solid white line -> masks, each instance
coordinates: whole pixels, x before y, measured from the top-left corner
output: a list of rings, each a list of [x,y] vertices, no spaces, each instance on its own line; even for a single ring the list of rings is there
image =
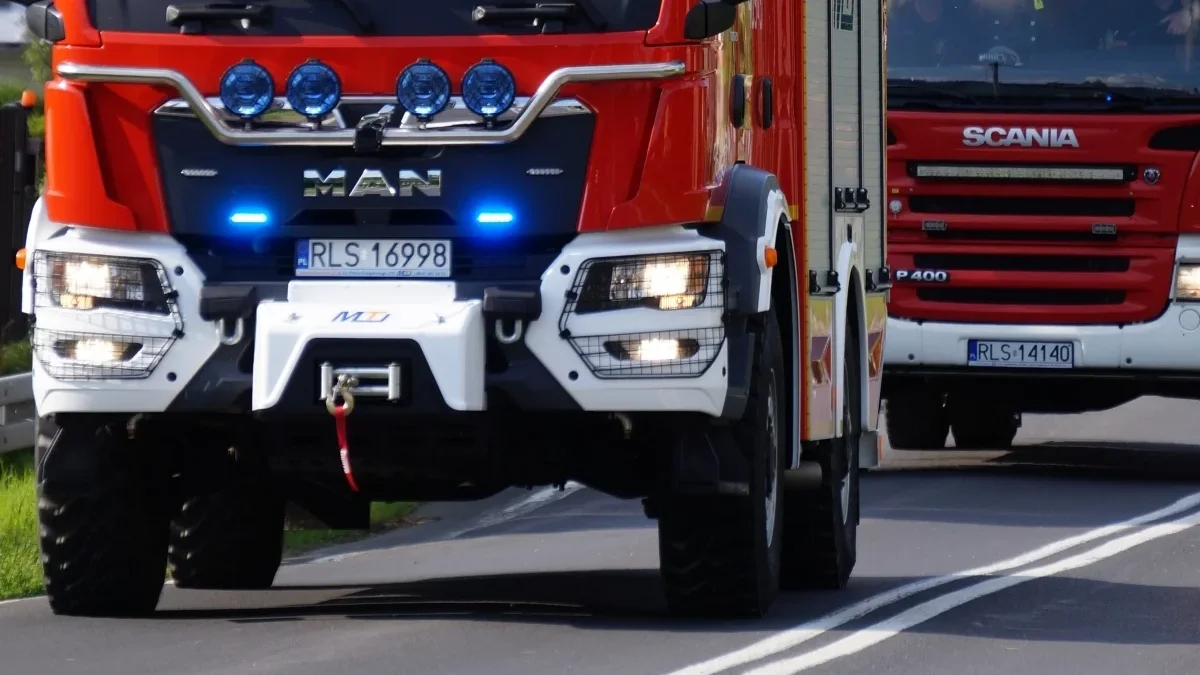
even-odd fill
[[[934,588],[970,577],[993,575],[1033,563],[1075,547],[1141,525],[1184,512],[1200,504],[1200,492],[1184,497],[1161,509],[1118,523],[1091,530],[1078,535],[1054,542],[1012,558],[981,567],[916,581],[868,598],[839,611],[778,633],[748,646],[675,671],[668,675],[711,675],[769,657],[790,649],[879,609]]]
[[[866,649],[908,629],[976,599],[1037,579],[1088,566],[1154,540],[1182,532],[1200,523],[1200,513],[1194,513],[1170,522],[1153,526],[1141,531],[1112,540],[1087,551],[1051,564],[990,579],[927,601],[826,646],[798,656],[784,659],[747,671],[742,675],[790,675]]]
[[[555,487],[545,487],[534,492],[522,499],[497,512],[485,515],[473,524],[445,535],[444,539],[453,539],[470,532],[500,524],[517,518],[570,495],[584,486],[575,482],[568,482],[561,491]]]

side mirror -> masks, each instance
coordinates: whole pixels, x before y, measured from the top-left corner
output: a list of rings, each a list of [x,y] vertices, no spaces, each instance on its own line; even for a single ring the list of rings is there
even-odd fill
[[[684,35],[685,39],[696,40],[713,37],[735,26],[737,6],[746,0],[699,0],[691,8],[685,17]]]
[[[38,38],[51,42],[57,42],[65,39],[65,27],[61,14],[54,5],[54,0],[41,0],[28,5],[25,12],[26,23],[31,33]]]

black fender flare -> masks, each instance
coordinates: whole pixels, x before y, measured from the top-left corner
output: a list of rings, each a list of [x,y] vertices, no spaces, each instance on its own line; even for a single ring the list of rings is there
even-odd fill
[[[759,313],[759,299],[762,295],[764,275],[758,263],[764,254],[759,249],[761,239],[770,234],[767,229],[778,226],[778,216],[772,219],[773,193],[782,193],[778,180],[773,174],[745,164],[736,164],[727,173],[713,195],[713,205],[722,209],[719,221],[701,226],[700,234],[725,243],[726,307],[726,334],[729,359],[726,401],[721,416],[724,420],[741,418],[749,394],[750,378],[753,367],[755,338],[753,325],[750,318]],[[783,328],[790,333],[794,327],[787,326]],[[774,244],[774,237],[767,240],[769,245]],[[793,256],[790,251],[786,254],[789,261]],[[784,335],[785,345],[790,336]]]

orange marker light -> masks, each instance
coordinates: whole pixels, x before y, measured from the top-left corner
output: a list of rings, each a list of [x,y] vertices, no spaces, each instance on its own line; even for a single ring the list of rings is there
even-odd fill
[[[773,247],[767,246],[764,249],[764,261],[767,268],[772,268],[778,264],[778,252]]]
[[[32,108],[36,102],[36,94],[31,90],[24,90],[20,99],[20,105],[25,108]]]
[[[26,266],[26,248],[22,248],[17,251],[15,258],[15,263],[16,267],[20,270],[25,270]]]

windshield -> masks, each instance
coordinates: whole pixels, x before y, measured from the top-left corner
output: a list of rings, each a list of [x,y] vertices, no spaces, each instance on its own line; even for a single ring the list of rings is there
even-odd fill
[[[272,6],[269,19],[242,26],[239,22],[221,18],[188,26],[191,34],[226,35],[369,35],[392,36],[451,36],[492,34],[533,35],[545,33],[615,32],[648,30],[656,23],[661,0],[560,0],[558,12],[569,11],[565,19],[552,11],[544,16],[503,14],[503,9],[540,12],[537,1],[503,0],[493,3],[476,0],[435,0],[424,2],[411,2],[403,0],[257,0],[257,3],[233,3],[234,7],[258,4]],[[162,33],[180,33],[182,27],[167,23],[168,8],[183,9],[194,14],[199,10],[232,5],[221,0],[88,0],[89,13],[97,29],[103,31]]]
[[[887,52],[889,81],[907,80],[930,81],[996,80],[1001,83],[1088,83],[1114,87],[1146,87],[1178,89],[1193,92],[1200,90],[1200,2],[1193,6],[1192,0],[887,0]]]

